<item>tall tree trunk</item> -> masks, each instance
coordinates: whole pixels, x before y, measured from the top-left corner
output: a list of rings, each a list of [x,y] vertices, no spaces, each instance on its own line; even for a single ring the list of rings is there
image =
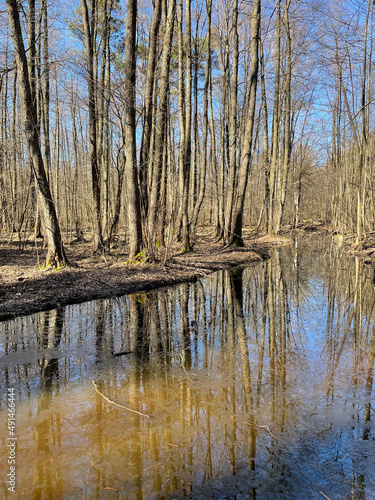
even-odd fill
[[[211,76],[211,40],[212,10],[212,0],[206,0],[207,16],[207,43],[206,66],[204,90],[204,94],[203,98],[204,102],[203,109],[203,129],[202,150],[203,148],[202,157],[202,164],[199,183],[199,192],[191,220],[191,224],[194,228],[197,224],[198,218],[204,198],[206,189],[206,176],[208,160],[208,153],[207,149],[208,145],[208,135],[209,121],[208,112],[209,96]],[[214,141],[212,131],[211,133],[211,152],[212,150],[212,145]]]
[[[287,56],[286,78],[284,91],[285,95],[284,138],[283,162],[281,174],[281,182],[279,199],[278,204],[278,209],[276,217],[275,234],[278,235],[280,231],[286,196],[287,181],[290,163],[291,151],[291,136],[292,138],[291,129],[291,89],[292,67],[292,60],[291,39],[289,19],[289,9],[291,0],[285,0],[285,5],[284,24],[286,32],[286,46]]]
[[[28,62],[28,66],[30,85],[32,100],[34,104],[36,112],[36,125],[38,128],[38,133],[40,133],[39,104],[37,89],[37,46],[36,42],[37,38],[36,31],[36,4],[35,0],[28,0],[28,16],[27,20],[28,42],[28,49],[29,55]],[[37,190],[33,185],[31,192],[32,196],[32,203],[36,206],[35,219],[34,238],[42,238],[40,212],[40,202]],[[46,173],[48,178],[48,170]]]
[[[95,41],[95,24],[97,21],[97,0],[91,0],[91,24],[90,22],[88,8],[86,0],[81,0],[81,7],[83,20],[86,48],[87,75],[88,79],[88,101],[89,119],[89,152],[91,165],[92,181],[92,187],[94,202],[94,252],[102,252],[104,247],[103,240],[101,217],[101,190],[100,165],[98,160],[97,125],[96,92],[94,65]]]
[[[136,254],[140,252],[142,241],[141,213],[140,206],[140,197],[138,183],[136,149],[136,102],[135,98],[136,80],[136,40],[137,18],[137,0],[127,0],[126,38],[125,77],[125,128],[126,162],[126,178],[128,209],[129,252],[129,260],[134,261]]]
[[[142,210],[147,214],[148,206],[148,188],[147,183],[150,158],[150,152],[152,129],[153,113],[154,115],[153,101],[155,81],[155,72],[157,60],[157,50],[158,36],[161,19],[162,5],[162,0],[156,0],[152,20],[149,37],[149,46],[148,61],[145,88],[144,113],[144,122],[140,154],[140,170],[139,168]]]
[[[12,188],[13,194],[12,198],[13,206],[13,213],[12,234],[16,229],[15,221],[19,219],[18,216],[18,187],[17,164],[17,154],[16,141],[17,103],[17,82],[18,78],[17,65],[16,65],[13,77],[12,102],[11,136],[13,140],[13,144],[11,160],[11,164],[13,172],[13,179]]]
[[[229,136],[230,143],[229,148],[229,171],[227,195],[225,214],[224,240],[227,244],[233,238],[232,227],[232,223],[233,203],[235,195],[236,185],[237,163],[237,130],[238,132],[237,121],[238,91],[238,73],[239,51],[238,18],[238,0],[233,0],[232,29],[233,52],[232,75],[232,82],[230,91],[229,110],[230,133]]]
[[[261,78],[262,109],[263,125],[263,151],[264,173],[265,190],[264,197],[265,217],[266,225],[266,229],[268,233],[268,227],[269,217],[268,219],[269,205],[270,190],[269,181],[270,172],[269,155],[269,144],[268,121],[268,112],[266,88],[265,77],[265,67],[263,43],[260,40],[260,56]],[[258,224],[257,230],[259,230],[259,227],[262,221],[260,216]]]
[[[104,0],[102,11],[103,20],[102,29],[102,39],[101,44],[102,46],[100,68],[100,76],[97,101],[98,103],[98,132],[99,136],[98,147],[98,161],[100,162],[101,182],[102,197],[101,204],[101,215],[103,239],[105,245],[109,251],[110,245],[109,198],[110,174],[110,144],[111,140],[109,130],[110,84],[110,71],[111,67],[110,60],[110,46],[111,24],[112,0]]]
[[[186,0],[186,45],[185,50],[186,56],[186,92],[185,109],[186,113],[185,122],[184,141],[180,147],[183,151],[182,174],[182,203],[181,232],[182,244],[184,251],[191,251],[190,240],[190,229],[188,216],[189,198],[190,175],[191,165],[191,138],[192,116],[192,68],[191,45],[191,0]],[[185,63],[181,58],[179,64]]]
[[[357,206],[357,232],[355,246],[356,249],[362,249],[362,242],[364,230],[364,181],[365,183],[364,174],[366,167],[368,152],[368,134],[367,111],[367,91],[366,87],[367,81],[367,67],[368,63],[367,59],[368,29],[370,10],[373,4],[372,0],[368,0],[364,38],[363,72],[362,77],[361,100],[361,108],[362,122],[359,157],[358,168]]]
[[[122,198],[123,184],[126,165],[126,159],[125,155],[123,151],[125,146],[125,136],[124,125],[121,119],[120,113],[112,94],[111,94],[111,98],[113,105],[115,114],[117,118],[120,130],[121,130],[122,143],[118,149],[116,161],[117,179],[117,188],[115,197],[114,202],[114,212],[108,238],[108,246],[109,246],[113,235],[117,234],[120,217],[121,208],[122,204]]]
[[[274,229],[274,221],[276,190],[276,181],[279,156],[280,138],[280,78],[281,56],[281,0],[277,0],[277,14],[278,12],[277,27],[276,54],[276,62],[275,85],[274,96],[271,143],[271,154],[269,180],[269,196],[268,219],[268,223],[267,225],[269,234],[273,233]]]
[[[36,8],[36,4],[35,0],[28,0],[28,46],[29,52],[28,65],[30,88],[32,98],[35,108],[37,108],[37,102],[36,79]]]
[[[163,43],[164,50],[162,56],[159,89],[159,102],[156,119],[155,138],[155,150],[154,161],[151,182],[148,217],[148,233],[149,251],[150,259],[155,259],[155,254],[157,241],[158,227],[158,214],[160,199],[160,183],[162,172],[162,168],[164,147],[167,118],[169,91],[169,75],[170,61],[172,48],[173,32],[176,10],[176,0],[171,0],[169,3],[164,34]]]
[[[62,241],[60,228],[57,216],[45,170],[41,151],[40,142],[36,120],[36,109],[32,97],[26,54],[23,41],[19,14],[16,0],[7,0],[6,2],[11,32],[15,53],[22,102],[25,112],[25,131],[28,144],[28,148],[34,173],[41,196],[40,197],[47,242],[47,249],[46,266],[51,265],[60,266],[68,263]]]
[[[250,78],[249,105],[243,142],[241,161],[238,174],[238,184],[236,192],[235,205],[232,221],[232,230],[233,234],[230,243],[239,246],[244,246],[242,232],[244,203],[252,153],[253,134],[255,117],[256,99],[259,59],[259,41],[261,10],[261,0],[255,0],[252,13],[251,30],[251,65]]]
[[[43,111],[43,120],[44,142],[44,156],[45,168],[47,173],[47,177],[50,170],[51,164],[50,141],[49,133],[50,134],[49,110],[50,106],[50,75],[49,52],[49,44],[48,21],[48,13],[47,0],[42,0],[43,20],[43,32],[44,36],[43,49],[43,66],[44,88]]]

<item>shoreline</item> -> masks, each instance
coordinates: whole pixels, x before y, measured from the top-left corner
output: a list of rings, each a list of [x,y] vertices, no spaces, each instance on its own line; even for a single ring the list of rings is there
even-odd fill
[[[89,255],[90,243],[84,243],[68,247],[69,254],[78,267],[67,267],[60,270],[47,269],[43,270],[37,267],[36,250],[32,244],[22,250],[17,250],[6,245],[0,245],[1,280],[0,285],[0,321],[7,321],[19,317],[70,305],[98,299],[105,299],[135,293],[139,293],[187,282],[193,282],[216,271],[261,262],[269,258],[269,251],[273,246],[290,245],[291,239],[287,237],[255,237],[250,235],[244,238],[246,248],[226,248],[209,237],[198,237],[193,253],[176,254],[164,265],[160,263],[154,264],[149,263],[130,265],[126,264],[126,253],[121,252],[99,256]]]

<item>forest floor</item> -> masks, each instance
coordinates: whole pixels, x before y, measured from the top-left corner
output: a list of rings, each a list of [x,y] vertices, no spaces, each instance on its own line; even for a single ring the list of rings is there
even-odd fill
[[[272,246],[292,243],[289,237],[261,237],[245,231],[245,248],[225,248],[221,242],[217,242],[212,234],[203,229],[197,234],[193,252],[183,254],[176,249],[170,249],[168,259],[155,264],[147,263],[130,265],[126,263],[127,255],[124,247],[114,248],[109,254],[93,255],[91,242],[87,241],[65,245],[68,257],[75,266],[68,266],[61,269],[42,269],[45,251],[33,241],[25,244],[20,249],[18,243],[7,244],[6,240],[0,242],[0,321],[41,311],[54,309],[60,305],[68,305],[101,298],[105,298],[149,290],[188,281],[195,281],[203,276],[218,270],[241,265],[245,265],[266,259]]]

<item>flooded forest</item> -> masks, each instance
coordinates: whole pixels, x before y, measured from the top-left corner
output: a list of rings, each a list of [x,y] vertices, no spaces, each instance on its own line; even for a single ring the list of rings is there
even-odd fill
[[[0,323],[0,347],[1,393],[9,386],[17,388],[18,497],[33,498],[175,499],[179,498],[262,499],[374,499],[375,490],[375,454],[373,373],[375,356],[374,293],[372,269],[345,255],[329,238],[314,236],[296,239],[293,246],[273,249],[270,260],[252,266],[221,271],[193,284],[184,284],[158,291],[81,304]],[[5,443],[6,426],[0,426],[0,442]],[[3,460],[6,452],[2,445],[0,455]]]
[[[283,226],[296,229],[305,221],[317,221],[350,238],[359,250],[374,229],[373,122],[373,2],[360,0],[339,2],[272,0],[241,1],[143,0],[68,0],[62,9],[59,2],[6,0],[0,12],[0,119],[0,230],[3,241],[20,244],[41,239],[48,250],[45,264],[59,267],[69,262],[68,241],[89,239],[93,252],[107,252],[120,242],[126,247],[130,262],[156,260],[177,241],[181,250],[193,250],[197,227],[209,225],[224,244],[243,245],[243,228],[252,227],[267,234],[279,234]]]
[[[375,356],[375,227],[374,26],[375,3],[371,0],[66,0],[0,0],[0,497],[38,500],[61,499],[282,499],[375,500],[375,401],[373,384]]]

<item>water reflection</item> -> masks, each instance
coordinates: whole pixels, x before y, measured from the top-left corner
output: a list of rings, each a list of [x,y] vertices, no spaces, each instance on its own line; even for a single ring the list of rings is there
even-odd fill
[[[359,261],[348,260],[330,241],[304,238],[290,248],[276,249],[271,259],[258,266],[218,273],[200,282],[151,293],[78,305],[0,324],[1,413],[0,448],[1,463],[6,463],[6,388],[17,388],[17,495],[33,499],[66,498],[239,498],[373,498],[375,494],[375,454],[373,377],[375,353],[374,288],[370,270],[363,269]],[[2,493],[8,498],[5,475],[1,475]]]

